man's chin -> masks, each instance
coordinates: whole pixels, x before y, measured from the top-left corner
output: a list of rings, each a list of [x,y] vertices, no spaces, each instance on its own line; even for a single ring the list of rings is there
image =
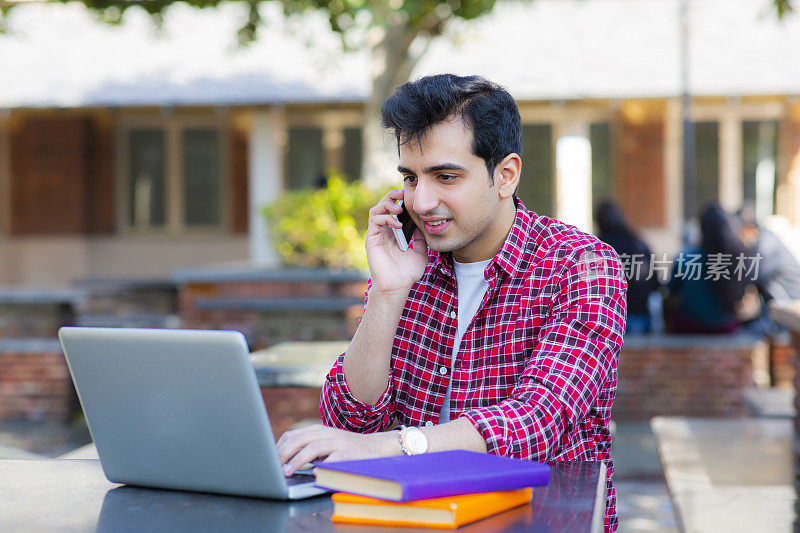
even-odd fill
[[[426,240],[428,248],[435,251],[439,253],[445,253],[452,252],[460,248],[459,246],[450,239],[441,238],[437,236],[426,235]]]

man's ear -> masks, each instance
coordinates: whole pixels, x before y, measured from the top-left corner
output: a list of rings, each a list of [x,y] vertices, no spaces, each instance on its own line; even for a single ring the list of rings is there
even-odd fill
[[[517,188],[520,178],[522,163],[520,156],[515,153],[511,153],[504,158],[495,168],[494,178],[500,198],[504,199],[512,197]]]

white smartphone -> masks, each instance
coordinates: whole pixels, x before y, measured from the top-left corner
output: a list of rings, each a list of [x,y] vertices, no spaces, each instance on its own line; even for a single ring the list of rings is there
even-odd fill
[[[403,204],[402,198],[398,203],[403,209],[399,215],[391,215],[402,224],[402,228],[392,228],[399,247],[402,251],[406,251],[409,247],[411,240],[416,228],[416,226]]]

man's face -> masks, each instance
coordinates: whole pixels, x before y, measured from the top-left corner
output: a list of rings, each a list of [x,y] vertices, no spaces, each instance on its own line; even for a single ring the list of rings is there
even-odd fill
[[[490,182],[484,160],[471,152],[472,133],[459,118],[435,125],[427,131],[419,144],[413,141],[400,146],[400,163],[397,169],[404,175],[404,202],[415,223],[423,230],[428,246],[438,252],[453,252],[454,258],[460,262],[472,262],[489,259],[496,253],[498,237],[502,243],[508,228],[499,228],[495,222],[499,211],[498,206],[500,200],[496,184]]]

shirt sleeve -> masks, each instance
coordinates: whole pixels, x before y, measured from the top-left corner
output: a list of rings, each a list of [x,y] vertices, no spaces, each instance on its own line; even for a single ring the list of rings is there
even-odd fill
[[[326,378],[322,388],[320,404],[320,411],[324,425],[361,433],[369,433],[383,431],[390,427],[394,414],[394,405],[392,401],[394,390],[392,377],[387,375],[388,381],[387,387],[375,404],[368,404],[357,399],[352,393],[346,381],[343,366],[345,352],[338,357]],[[370,279],[365,296],[365,308],[371,283]]]
[[[594,250],[601,264],[600,270],[588,272],[575,253],[565,268],[554,297],[549,320],[542,326],[527,367],[519,377],[510,397],[494,405],[465,411],[460,415],[467,417],[485,439],[488,453],[542,461],[553,459],[552,454],[565,433],[569,433],[584,418],[595,403],[607,380],[617,366],[625,327],[627,286],[618,257],[612,249],[603,246]]]

